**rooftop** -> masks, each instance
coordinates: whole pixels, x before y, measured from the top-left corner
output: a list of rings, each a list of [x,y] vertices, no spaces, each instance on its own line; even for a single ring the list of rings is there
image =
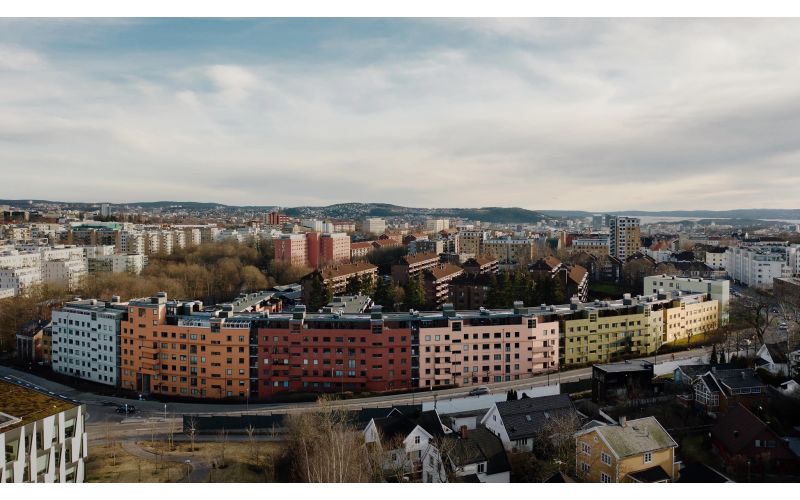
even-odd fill
[[[632,360],[618,363],[602,364],[593,365],[594,367],[607,373],[618,373],[640,371],[646,371],[653,372],[653,364],[645,360]]]
[[[5,414],[0,416],[0,432],[4,432],[67,410],[77,405],[59,398],[53,397],[38,391],[0,380],[0,413]]]
[[[677,447],[677,444],[662,426],[655,417],[651,416],[625,422],[625,426],[617,425],[599,426],[583,432],[596,432],[601,435],[606,442],[616,454],[620,458],[626,457],[673,447]]]
[[[503,420],[503,424],[511,440],[525,438],[540,432],[545,425],[553,418],[565,415],[577,415],[576,411],[568,394],[555,395],[532,398],[525,398],[513,401],[496,402],[497,409]]]

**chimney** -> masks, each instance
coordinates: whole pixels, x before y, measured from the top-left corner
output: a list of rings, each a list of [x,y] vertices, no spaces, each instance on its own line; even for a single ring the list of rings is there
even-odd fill
[[[619,425],[624,428],[626,425],[626,417],[624,416],[620,416],[618,420],[619,420]]]

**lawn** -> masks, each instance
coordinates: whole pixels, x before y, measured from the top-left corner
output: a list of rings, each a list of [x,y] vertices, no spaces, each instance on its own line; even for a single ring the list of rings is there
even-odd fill
[[[141,459],[126,452],[119,443],[115,443],[111,446],[105,445],[93,446],[90,450],[89,456],[86,462],[86,482],[113,483],[132,483],[141,482],[152,483],[175,482],[184,478],[187,469],[181,464],[165,462],[152,461]]]
[[[188,458],[195,457],[212,464],[209,476],[209,482],[275,482],[274,464],[283,453],[283,443],[256,441],[252,444],[246,441],[228,441],[223,444],[219,440],[215,442],[195,442],[195,452],[191,452],[191,442],[175,442],[170,454]],[[144,449],[156,453],[167,448],[167,443],[157,441],[152,443],[148,440],[137,443]]]

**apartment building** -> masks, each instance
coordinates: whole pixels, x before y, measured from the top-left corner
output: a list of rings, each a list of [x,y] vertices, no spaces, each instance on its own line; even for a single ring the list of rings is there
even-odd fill
[[[460,250],[463,253],[470,254],[478,256],[483,254],[483,242],[490,238],[490,234],[488,231],[469,229],[465,229],[463,230],[459,230],[458,235]]]
[[[360,242],[351,243],[350,247],[351,251],[351,260],[356,260],[365,259],[368,253],[373,250],[373,246],[371,241],[366,241]]]
[[[466,274],[474,275],[493,274],[498,273],[499,267],[498,260],[493,258],[484,256],[478,256],[467,259],[462,266]]]
[[[88,269],[90,273],[95,272],[124,273],[140,274],[148,262],[148,256],[140,254],[113,254],[111,255],[104,255],[88,259]]]
[[[405,285],[409,279],[418,277],[426,270],[431,269],[439,265],[440,261],[440,255],[433,253],[415,253],[417,254],[402,256],[398,264],[392,265],[392,279],[401,286]]]
[[[275,254],[276,260],[299,266],[305,265],[314,268],[318,268],[333,264],[351,261],[351,245],[349,236],[344,233],[321,233],[311,232],[304,234],[283,234],[278,238],[274,238]]]
[[[726,270],[728,267],[727,257],[728,259],[727,247],[715,247],[706,249],[704,261],[711,269],[718,270]]]
[[[610,238],[607,236],[599,236],[597,237],[585,237],[572,239],[569,248],[570,251],[575,252],[583,251],[601,258],[610,254]]]
[[[558,322],[546,318],[518,301],[513,310],[500,310],[456,311],[451,304],[445,304],[441,313],[418,313],[419,331],[419,373],[418,388],[452,384],[459,386],[468,386],[519,379],[558,370],[559,333]]]
[[[429,219],[425,221],[425,233],[438,233],[449,228],[450,224],[448,219]]]
[[[0,483],[83,483],[85,476],[85,461],[88,457],[88,437],[85,426],[86,406],[61,398],[0,380],[0,450],[5,450],[0,455]]]
[[[483,241],[482,254],[486,255],[498,260],[499,266],[511,266],[530,263],[533,260],[536,244],[534,240],[527,238],[520,238],[502,237],[504,238],[488,239]]]
[[[250,336],[251,316],[234,314],[232,306],[224,307],[222,311],[204,312],[200,301],[192,302],[168,301],[166,293],[161,292],[156,297],[129,301],[127,320],[122,323],[120,337],[120,387],[146,395],[150,394],[213,399],[246,399],[250,393]]]
[[[69,290],[74,290],[78,288],[88,273],[85,259],[64,260],[49,260],[43,262],[41,275],[43,283],[51,284],[61,286]]]
[[[363,233],[370,233],[378,235],[382,234],[386,231],[387,227],[386,221],[381,218],[366,218],[363,222]]]
[[[615,301],[597,301],[586,304],[576,302],[563,306],[545,306],[540,308],[541,313],[550,312],[560,320],[561,341],[561,366],[570,366],[609,362],[623,355],[638,355],[643,356],[651,354],[662,344],[717,328],[719,321],[719,303],[715,300],[711,300],[704,294],[685,294],[678,292],[632,297],[627,293],[623,299]]]
[[[701,278],[692,278],[669,275],[645,276],[643,289],[645,293],[654,294],[676,290],[685,292],[706,294],[713,300],[718,301],[720,312],[719,317],[721,325],[727,324],[729,320],[730,286],[730,280],[720,280]]]
[[[119,382],[119,355],[120,329],[127,312],[126,304],[120,303],[118,297],[114,297],[110,302],[104,302],[93,299],[69,302],[59,309],[52,310],[52,367],[55,372],[110,386],[117,386]]]
[[[440,240],[416,239],[408,244],[409,255],[414,255],[418,253],[429,253],[438,255],[445,252],[445,240]]]
[[[778,244],[753,244],[748,246],[730,247],[726,250],[727,270],[729,277],[734,281],[757,288],[772,288],[774,278],[783,278],[790,277],[798,272],[797,265],[798,245]]]
[[[610,228],[609,247],[609,251],[610,255],[624,261],[628,257],[639,251],[641,245],[640,240],[640,221],[638,218],[619,216],[608,216],[607,220]]]
[[[423,273],[423,284],[425,292],[425,297],[427,305],[433,309],[440,309],[444,303],[448,301],[449,295],[449,288],[452,281],[459,276],[464,274],[464,270],[460,267],[452,264],[441,264],[432,268],[426,269]]]
[[[30,287],[41,284],[42,280],[41,267],[29,267],[5,269],[0,269],[0,297],[6,297],[24,295],[28,293]]]
[[[257,319],[254,324],[258,345],[258,395],[263,398],[290,391],[351,391],[355,392],[392,390],[411,387],[412,375],[412,332],[407,319],[383,314],[380,307],[376,307],[368,314],[306,313],[304,306],[296,306],[294,311]]]

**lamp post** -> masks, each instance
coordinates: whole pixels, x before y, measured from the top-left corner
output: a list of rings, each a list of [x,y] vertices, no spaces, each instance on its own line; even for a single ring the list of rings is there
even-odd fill
[[[165,402],[164,407],[164,419],[166,422],[167,416],[167,405]]]

